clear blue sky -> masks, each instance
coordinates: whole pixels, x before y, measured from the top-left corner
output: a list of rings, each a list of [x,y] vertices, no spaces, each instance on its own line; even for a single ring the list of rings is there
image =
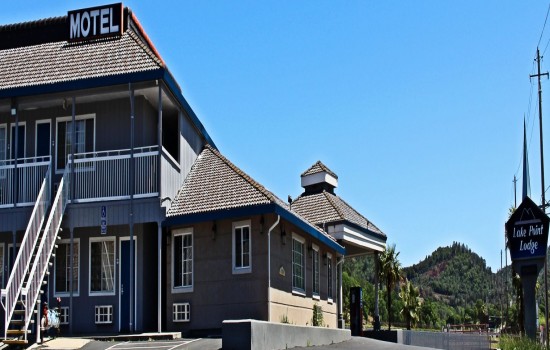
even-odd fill
[[[371,1],[128,1],[123,4],[132,8],[182,88],[184,94],[223,154],[281,198],[300,195],[300,174],[319,159],[340,176],[337,193],[387,234],[389,243],[396,243],[403,266],[413,265],[438,247],[461,241],[487,260],[493,271],[500,266],[500,253],[504,246],[504,225],[509,207],[514,203],[512,176],[521,177],[522,117],[527,116],[532,197],[538,204],[541,195],[536,83],[529,80],[549,1]],[[0,25],[66,14],[69,10],[106,4],[110,1],[16,1],[3,2]],[[550,83],[543,80],[543,104],[546,145],[550,144]],[[539,43],[543,51],[550,39],[550,19]],[[550,68],[543,60],[543,72]]]

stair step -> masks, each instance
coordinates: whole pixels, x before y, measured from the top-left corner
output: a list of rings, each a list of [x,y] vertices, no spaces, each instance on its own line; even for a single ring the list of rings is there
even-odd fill
[[[15,320],[13,319],[10,321],[10,325],[22,325],[24,322],[24,320]]]
[[[6,339],[1,341],[4,342],[2,343],[9,345],[23,345],[28,344],[28,340],[20,339]]]
[[[7,335],[24,335],[26,333],[30,333],[30,331],[21,330],[13,329],[8,329],[7,331]]]

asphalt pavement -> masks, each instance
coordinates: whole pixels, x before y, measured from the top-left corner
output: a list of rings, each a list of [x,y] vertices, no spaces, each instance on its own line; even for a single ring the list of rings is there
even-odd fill
[[[222,350],[222,339],[185,339],[163,340],[139,341],[95,341],[86,339],[72,338],[58,338],[46,341],[44,344],[38,344],[31,347],[35,349],[60,350],[78,349],[85,350],[187,350]],[[307,347],[298,347],[293,349],[298,350],[357,350],[361,349],[384,350],[426,350],[431,348],[403,345],[366,338],[360,337],[354,337],[350,340],[345,342],[325,346]]]

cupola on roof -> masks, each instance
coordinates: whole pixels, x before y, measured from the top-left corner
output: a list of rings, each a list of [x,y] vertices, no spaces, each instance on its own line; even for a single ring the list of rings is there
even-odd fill
[[[304,188],[306,193],[318,193],[324,191],[326,191],[330,193],[334,193],[334,188],[338,187],[338,176],[325,165],[321,161],[317,161],[317,162],[304,172],[301,176],[301,186]]]

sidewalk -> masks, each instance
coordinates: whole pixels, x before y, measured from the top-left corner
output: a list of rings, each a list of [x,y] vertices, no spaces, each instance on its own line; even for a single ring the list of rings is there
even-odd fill
[[[59,338],[46,338],[43,344],[39,344],[35,343],[26,349],[54,349],[58,350],[79,349],[83,347],[87,344],[92,341],[91,339],[75,338],[57,337]]]

